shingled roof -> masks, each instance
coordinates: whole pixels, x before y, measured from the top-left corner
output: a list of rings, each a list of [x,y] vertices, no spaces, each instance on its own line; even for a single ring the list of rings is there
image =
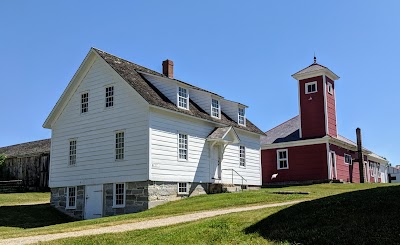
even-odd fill
[[[96,52],[134,89],[146,100],[149,104],[196,117],[223,124],[258,134],[265,134],[247,118],[246,123],[246,127],[241,126],[225,114],[223,112],[220,120],[213,118],[190,99],[189,104],[189,110],[181,109],[174,104],[143,76],[139,73],[142,72],[166,78],[168,78],[162,74],[113,55],[95,48],[91,48]],[[174,79],[179,82],[183,83],[195,89],[212,93],[208,91],[178,80]]]
[[[313,63],[309,66],[293,74],[292,77],[297,78],[311,74],[322,72],[324,72],[330,75],[331,78],[335,80],[339,79],[339,76],[338,76],[328,68],[324,66],[319,64],[316,62],[316,58],[314,56],[314,63]]]
[[[21,156],[38,155],[48,153],[50,153],[51,140],[49,139],[43,139],[45,140],[41,140],[24,143],[9,146],[3,147],[0,148],[0,154],[4,154],[8,157],[17,157]]]
[[[268,136],[263,136],[261,139],[261,144],[263,145],[268,144],[279,143],[295,141],[300,140],[299,130],[300,128],[300,116],[296,116],[291,119],[285,122],[266,132],[264,133]]]

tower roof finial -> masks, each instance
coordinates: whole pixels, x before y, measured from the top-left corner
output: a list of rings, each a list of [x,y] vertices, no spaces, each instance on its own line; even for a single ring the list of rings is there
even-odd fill
[[[314,64],[316,64],[317,60],[315,53],[314,51]]]

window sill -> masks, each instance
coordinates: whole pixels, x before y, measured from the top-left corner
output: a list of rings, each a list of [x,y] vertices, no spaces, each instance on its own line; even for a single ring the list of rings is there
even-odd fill
[[[279,168],[276,170],[288,170],[290,168],[286,167],[288,168]]]
[[[76,209],[76,206],[72,207],[67,207],[64,209],[68,210],[72,210]]]
[[[117,208],[125,208],[125,205],[114,205],[111,207],[116,209]]]

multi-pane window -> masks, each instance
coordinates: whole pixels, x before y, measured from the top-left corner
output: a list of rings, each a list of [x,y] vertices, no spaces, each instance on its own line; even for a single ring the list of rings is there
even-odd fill
[[[245,146],[239,146],[239,154],[240,162],[240,166],[245,166],[246,159],[245,156]]]
[[[317,92],[317,82],[309,82],[305,84],[305,92],[306,94],[313,93]]]
[[[125,183],[115,183],[114,186],[114,207],[123,207],[125,204]]]
[[[115,159],[118,160],[123,160],[124,158],[124,132],[116,132],[115,145]]]
[[[238,108],[238,124],[243,125],[245,125],[245,109],[243,108]]]
[[[178,107],[186,109],[188,109],[189,101],[188,102],[189,98],[188,90],[184,88],[180,87],[178,89]]]
[[[186,160],[188,159],[188,138],[187,134],[183,134],[179,133],[178,144],[178,154],[179,159]]]
[[[66,208],[72,209],[76,208],[76,192],[77,188],[75,187],[67,187],[67,193]]]
[[[214,99],[212,99],[211,108],[211,116],[215,117],[220,118],[220,105],[218,100]]]
[[[344,154],[344,157],[345,163],[350,165],[351,163],[352,165],[352,159],[351,155],[347,154]]]
[[[75,140],[70,140],[69,145],[69,165],[75,165],[76,163],[76,157],[77,141]]]
[[[88,112],[89,95],[89,94],[87,91],[86,93],[82,93],[81,96],[81,113],[85,113]]]
[[[105,94],[105,104],[106,108],[111,107],[113,107],[114,103],[114,86],[109,86],[111,87],[106,87]]]
[[[178,183],[178,194],[187,194],[188,192],[188,184],[186,183]]]
[[[277,150],[277,169],[288,169],[288,150],[286,149],[282,150]]]

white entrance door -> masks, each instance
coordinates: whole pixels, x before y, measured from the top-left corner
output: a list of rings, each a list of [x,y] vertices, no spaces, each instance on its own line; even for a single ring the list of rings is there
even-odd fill
[[[213,146],[212,157],[212,172],[214,173],[212,178],[215,180],[220,180],[221,178],[221,163],[222,159],[221,154],[221,146],[219,145],[215,145]]]
[[[87,184],[85,194],[86,192],[85,212],[85,216],[84,214],[85,219],[91,219],[98,218],[102,217],[103,205],[103,185],[88,185]]]
[[[330,154],[330,158],[331,174],[331,179],[337,179],[337,175],[336,160],[336,156],[335,152],[331,151]]]

